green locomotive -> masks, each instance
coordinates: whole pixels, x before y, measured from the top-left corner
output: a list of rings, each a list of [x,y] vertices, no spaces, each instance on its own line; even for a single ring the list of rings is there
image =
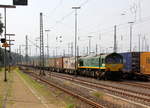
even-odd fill
[[[94,77],[99,79],[110,80],[116,80],[120,79],[121,75],[121,73],[123,66],[123,58],[120,54],[114,53],[110,54],[102,54],[97,56],[93,56],[81,57],[78,59],[78,64],[79,62],[78,69],[78,73],[81,75],[85,76]]]

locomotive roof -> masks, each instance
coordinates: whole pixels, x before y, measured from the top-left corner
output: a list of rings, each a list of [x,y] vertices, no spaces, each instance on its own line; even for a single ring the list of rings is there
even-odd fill
[[[90,56],[81,57],[78,59],[84,59],[93,58],[97,58],[102,57],[100,58],[104,58],[109,54],[100,54],[102,55]]]

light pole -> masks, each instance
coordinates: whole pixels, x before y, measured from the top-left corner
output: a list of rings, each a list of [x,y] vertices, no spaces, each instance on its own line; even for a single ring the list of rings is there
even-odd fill
[[[132,27],[134,22],[128,22],[130,25],[130,52],[132,52],[132,33],[133,27]]]
[[[62,36],[57,36],[56,39],[56,55],[57,57],[58,49],[60,47],[59,44],[62,43]],[[58,56],[59,56],[59,55],[58,54]]]
[[[0,8],[4,8],[4,16],[5,20],[4,21],[5,23],[4,28],[5,30],[4,35],[6,41],[6,25],[7,27],[6,20],[6,9],[9,8],[16,8],[16,6],[10,5],[0,5]],[[5,50],[4,55],[5,53],[4,60],[4,64],[5,70],[4,77],[4,81],[7,82],[7,78],[6,65],[6,55],[7,55],[6,51],[6,47],[5,46]]]
[[[116,30],[117,26],[115,24],[114,29],[114,53],[118,52],[117,51],[117,43]]]
[[[49,57],[49,44],[48,41],[49,43],[48,32],[50,32],[50,30],[48,29],[44,31],[47,32],[47,60]]]
[[[79,7],[73,7],[71,8],[75,10],[75,75],[77,75],[77,50],[76,52],[77,48],[77,20],[78,22],[77,17],[77,10],[81,8]]]
[[[36,43],[35,48],[36,46],[36,52],[35,56],[38,57],[38,51],[37,53],[38,49],[38,42],[40,37],[38,37],[35,39]]]
[[[91,54],[91,38],[94,36],[88,36],[89,40],[89,54]]]
[[[139,39],[139,44],[138,42],[139,46],[139,52],[142,50],[140,49],[141,43],[140,42],[141,38],[141,34],[138,35]]]

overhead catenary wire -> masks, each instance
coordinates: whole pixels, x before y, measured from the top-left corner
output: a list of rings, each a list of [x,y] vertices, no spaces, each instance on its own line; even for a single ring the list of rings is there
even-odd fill
[[[29,39],[28,39],[30,43],[34,45],[36,47],[40,48],[40,46],[36,45],[34,42]]]
[[[50,27],[52,28],[56,30],[57,30],[56,27],[57,29],[56,25],[58,24],[62,24],[64,28],[65,26],[67,29],[71,29],[73,31],[72,29],[74,28],[71,26],[69,26],[65,24],[63,24],[64,19],[65,20],[75,12],[73,10],[71,11],[65,15],[59,20],[56,20],[54,25]],[[86,0],[79,5],[81,7],[82,7],[86,5],[90,0]],[[61,5],[61,2],[60,3]]]
[[[99,33],[103,34],[111,32],[113,32],[113,27],[115,26],[111,26],[103,29],[99,29],[94,31],[86,32],[86,34]],[[138,20],[133,24],[135,25],[140,24],[145,22],[150,21],[150,16],[142,18],[142,20]],[[124,28],[129,25],[127,24],[129,23],[121,23],[123,24],[118,24],[117,27],[120,28],[120,27]],[[85,36],[86,36],[86,35],[85,34]]]
[[[54,7],[50,13],[51,13],[51,16],[55,11],[56,13],[56,11],[60,6],[61,4],[62,6],[63,0],[59,0],[59,3]]]
[[[56,24],[60,23],[66,19],[67,17],[71,16],[74,12],[74,10],[71,11],[65,15],[59,20],[56,21]],[[87,4],[90,0],[85,0],[84,2],[79,5],[79,7],[82,7]]]

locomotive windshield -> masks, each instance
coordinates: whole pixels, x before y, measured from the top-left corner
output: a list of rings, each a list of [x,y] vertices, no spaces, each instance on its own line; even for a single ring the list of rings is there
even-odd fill
[[[123,61],[122,56],[118,55],[110,55],[106,57],[105,62],[108,64],[118,64],[123,63]]]
[[[107,58],[106,61],[107,64],[118,64],[122,63],[122,60],[119,58]]]

